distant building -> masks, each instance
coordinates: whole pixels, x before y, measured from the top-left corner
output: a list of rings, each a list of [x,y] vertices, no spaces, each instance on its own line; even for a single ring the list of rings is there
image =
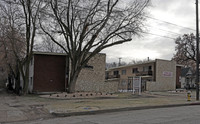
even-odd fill
[[[187,89],[191,88],[195,88],[196,84],[195,86],[195,79],[196,79],[195,75],[192,71],[190,67],[186,67],[188,68],[181,68],[181,88],[186,88]]]
[[[140,76],[142,80],[141,83],[142,91],[161,91],[174,90],[177,88],[175,87],[180,87],[180,68],[176,63],[177,62],[173,61],[164,60],[157,59],[153,61],[149,61],[142,63],[138,64],[134,64],[122,66],[117,67],[106,70],[106,78],[109,82],[109,80],[113,80],[118,81],[118,90],[132,90],[133,86],[133,77],[138,76]]]
[[[33,93],[44,92],[63,92],[68,86],[68,75],[66,71],[69,68],[66,66],[66,62],[68,58],[67,54],[54,53],[34,52],[33,57],[31,61],[30,67],[29,78],[29,92]],[[109,91],[108,87],[109,84],[105,82],[105,63],[106,55],[104,54],[97,54],[88,62],[87,66],[85,66],[80,73],[78,78],[76,87],[76,91],[85,92],[83,91],[101,92],[105,92]]]

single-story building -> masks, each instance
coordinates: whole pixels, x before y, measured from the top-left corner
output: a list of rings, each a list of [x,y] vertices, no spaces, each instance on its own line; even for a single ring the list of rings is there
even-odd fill
[[[68,85],[68,74],[66,70],[68,69],[66,62],[67,60],[68,62],[68,57],[66,54],[58,53],[35,52],[34,52],[33,55],[30,65],[29,80],[29,92],[33,93],[44,92],[64,92]],[[105,65],[106,55],[101,53],[100,53],[96,55],[95,55],[81,71],[78,77],[75,90],[81,92],[89,92],[87,91],[96,92],[106,92],[110,91],[112,86],[106,82],[105,81]]]

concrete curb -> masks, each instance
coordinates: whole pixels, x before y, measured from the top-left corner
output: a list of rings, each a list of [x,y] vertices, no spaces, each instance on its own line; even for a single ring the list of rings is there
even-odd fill
[[[163,105],[147,106],[131,107],[120,108],[112,109],[96,110],[92,111],[91,109],[91,111],[77,112],[61,113],[53,112],[51,114],[58,117],[68,117],[73,116],[88,115],[100,114],[107,113],[118,112],[122,111],[126,111],[139,110],[150,109],[163,108],[174,107],[189,106],[200,105],[200,102],[195,102],[197,103],[191,103],[179,104]]]

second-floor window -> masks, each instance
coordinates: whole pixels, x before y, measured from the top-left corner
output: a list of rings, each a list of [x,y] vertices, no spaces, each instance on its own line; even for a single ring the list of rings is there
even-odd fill
[[[114,71],[113,74],[115,75],[119,75],[119,71]]]
[[[148,66],[144,66],[143,69],[144,72],[147,72],[148,70]]]
[[[126,75],[126,70],[122,70],[121,73],[122,75]]]
[[[138,68],[133,68],[132,71],[132,73],[138,73]]]
[[[152,71],[152,66],[144,66],[143,69],[144,72],[151,71]]]
[[[149,71],[152,71],[152,66],[149,66]]]

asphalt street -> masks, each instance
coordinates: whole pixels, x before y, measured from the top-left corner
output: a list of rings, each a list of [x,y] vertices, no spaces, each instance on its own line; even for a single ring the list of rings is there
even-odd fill
[[[77,116],[70,117],[54,118],[43,120],[42,119],[38,120],[22,122],[13,122],[16,124],[66,124],[199,124],[200,122],[200,105],[195,105],[197,106],[187,106],[179,107],[161,108],[155,109],[137,110],[131,111],[117,112],[105,114]]]

